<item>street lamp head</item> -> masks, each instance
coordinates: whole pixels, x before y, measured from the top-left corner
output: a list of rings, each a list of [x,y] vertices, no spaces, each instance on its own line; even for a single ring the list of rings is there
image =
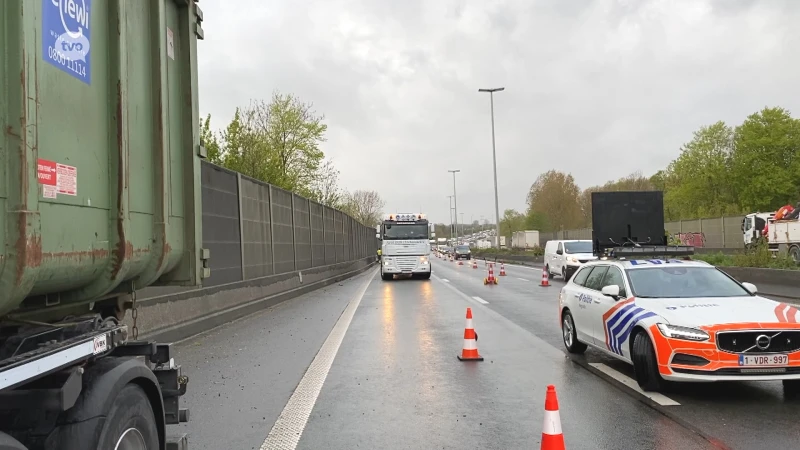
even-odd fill
[[[452,173],[456,173],[460,172],[460,168],[459,170],[448,170],[448,172]]]
[[[498,88],[480,89],[477,90],[480,92],[487,92],[492,93],[497,92],[504,91],[505,88],[504,87],[500,87]]]

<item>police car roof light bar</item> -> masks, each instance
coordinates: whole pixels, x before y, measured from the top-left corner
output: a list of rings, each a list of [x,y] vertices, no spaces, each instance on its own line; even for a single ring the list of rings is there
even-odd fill
[[[647,256],[689,256],[694,255],[695,251],[694,246],[654,245],[639,245],[635,247],[625,246],[616,247],[608,249],[609,256],[616,258],[625,258]]]

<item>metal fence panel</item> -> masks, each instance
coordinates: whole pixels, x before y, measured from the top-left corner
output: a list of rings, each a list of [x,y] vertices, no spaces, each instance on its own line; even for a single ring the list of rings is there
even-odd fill
[[[275,273],[283,273],[295,270],[295,263],[293,227],[292,193],[274,186],[270,186],[271,194],[272,220]]]
[[[203,286],[213,286],[242,280],[242,260],[239,221],[238,183],[236,173],[204,162],[201,169],[202,191],[202,212],[203,246],[210,250],[211,257],[209,264],[211,271],[211,276],[203,281]]]
[[[325,239],[323,215],[323,206],[320,204],[310,200],[310,203],[311,242],[312,258],[313,267],[317,267],[325,265]]]
[[[242,227],[243,244],[242,249],[244,256],[244,273],[246,279],[258,278],[274,274],[272,239],[271,235],[270,192],[269,186],[256,180],[242,176],[241,183]]]
[[[336,243],[335,230],[335,219],[334,221],[335,210],[327,206],[323,206],[324,217],[324,225],[325,259],[325,264],[333,264],[337,261],[336,256],[336,248],[335,241]]]
[[[724,248],[744,248],[744,243],[742,227],[742,222],[745,216],[735,216],[731,217],[723,217],[723,238]]]
[[[307,269],[312,267],[312,258],[311,235],[309,208],[309,200],[294,193],[294,229],[296,262],[296,270],[302,270]]]
[[[334,209],[334,221],[336,256],[336,262],[344,262],[344,248],[343,219],[344,214],[340,211]]]

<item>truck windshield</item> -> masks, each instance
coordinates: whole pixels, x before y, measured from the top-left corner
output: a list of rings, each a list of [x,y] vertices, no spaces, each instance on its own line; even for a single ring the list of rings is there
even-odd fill
[[[578,241],[576,242],[565,242],[564,245],[566,253],[576,254],[577,253],[593,253],[592,242],[590,241]]]
[[[429,239],[428,225],[424,224],[386,224],[384,227],[383,239],[388,240],[417,239]]]

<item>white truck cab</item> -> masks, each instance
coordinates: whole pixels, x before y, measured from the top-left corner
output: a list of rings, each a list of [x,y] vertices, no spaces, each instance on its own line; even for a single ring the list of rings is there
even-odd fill
[[[381,240],[381,278],[388,281],[393,279],[394,275],[409,275],[416,278],[429,279],[432,272],[430,260],[431,248],[430,239],[436,236],[431,229],[431,225],[424,214],[418,213],[405,213],[403,214],[388,214],[377,228],[376,237]]]

